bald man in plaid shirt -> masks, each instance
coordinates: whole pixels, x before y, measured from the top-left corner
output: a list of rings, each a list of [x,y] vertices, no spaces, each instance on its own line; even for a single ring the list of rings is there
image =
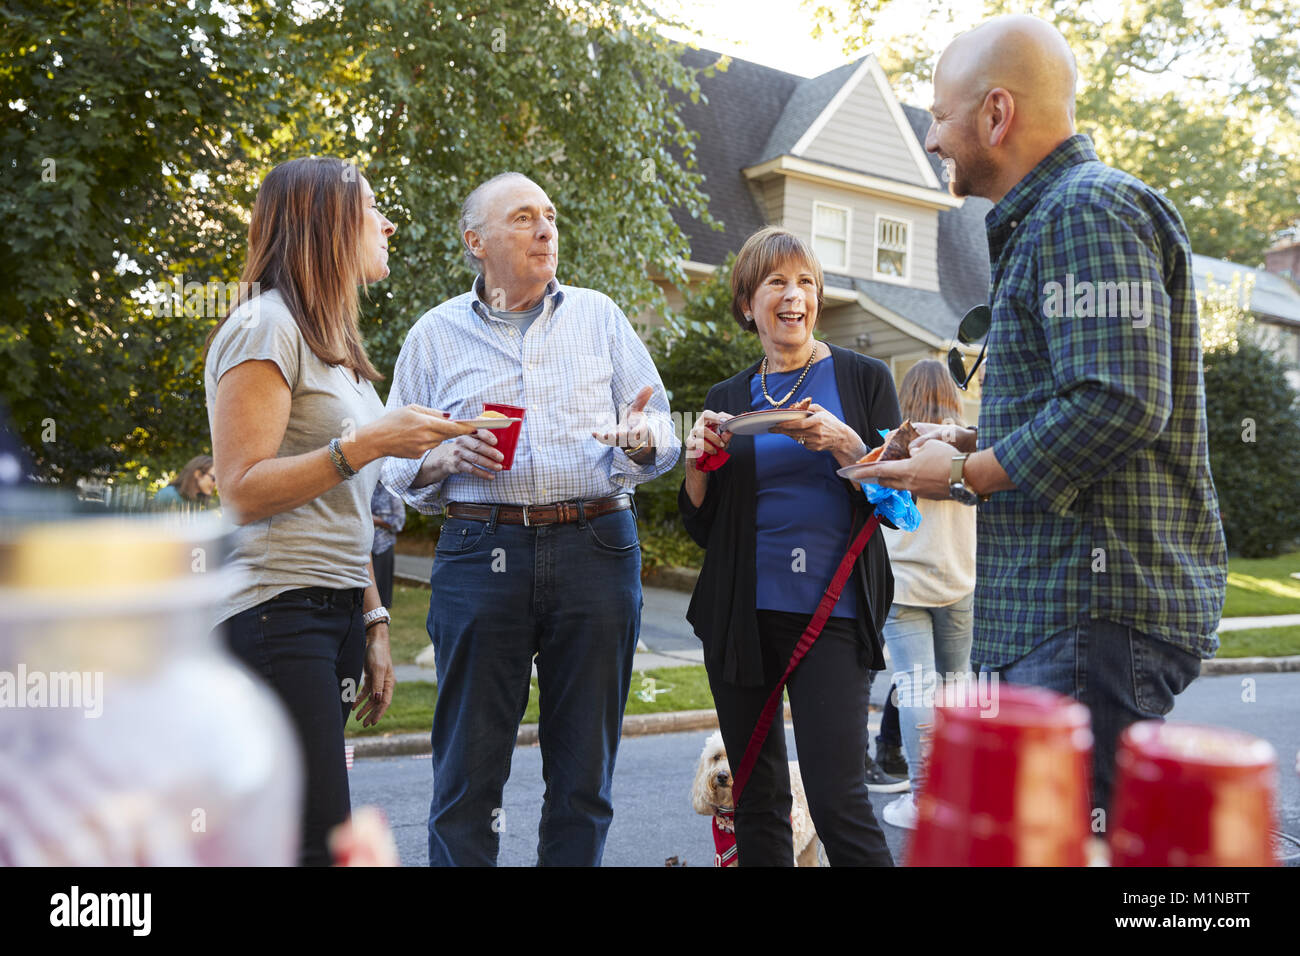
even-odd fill
[[[983,196],[996,203],[986,218],[992,273],[992,312],[978,431],[924,428],[909,460],[876,466],[871,480],[933,498],[951,497],[979,507],[973,660],[1015,682],[1039,685],[1073,696],[1090,707],[1094,737],[1094,808],[1109,806],[1118,736],[1134,720],[1162,718],[1218,647],[1217,630],[1226,590],[1226,548],[1209,463],[1202,366],[1189,241],[1177,211],[1160,192],[1099,162],[1089,138],[1074,131],[1075,61],[1062,36],[1049,24],[1026,15],[996,18],[957,38],[939,59],[927,149],[945,160],[953,194]]]
[[[415,403],[473,420],[489,402],[526,409],[511,469],[503,470],[494,432],[485,430],[448,442],[419,460],[387,459],[382,482],[422,513],[445,513],[431,576],[428,629],[435,651],[439,694],[432,727],[433,791],[429,821],[430,865],[494,865],[506,820],[501,803],[535,658],[540,703],[539,736],[546,787],[538,840],[540,865],[598,865],[612,816],[611,781],[641,620],[640,554],[632,491],[673,467],[680,451],[663,386],[647,351],[623,312],[603,293],[557,283],[558,215],[543,189],[519,173],[506,173],[483,184],[467,198],[459,225],[467,260],[478,274],[472,290],[431,310],[412,327],[396,363],[390,406]]]

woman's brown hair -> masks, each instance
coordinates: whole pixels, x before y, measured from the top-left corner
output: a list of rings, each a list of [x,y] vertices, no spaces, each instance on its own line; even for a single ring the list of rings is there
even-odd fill
[[[935,359],[924,359],[916,364],[906,373],[898,390],[900,409],[904,419],[918,422],[963,424],[961,417],[961,397],[948,369],[943,363]]]
[[[733,316],[742,329],[749,332],[757,332],[755,323],[745,317],[743,303],[752,299],[761,282],[785,262],[792,262],[805,267],[814,276],[817,289],[817,314],[820,319],[824,300],[824,280],[823,271],[816,257],[808,246],[795,234],[782,228],[769,226],[758,231],[746,240],[734,263],[731,276],[732,302],[731,307]]]
[[[203,494],[199,490],[199,479],[202,474],[211,472],[213,465],[213,458],[208,455],[197,455],[187,462],[170,484],[178,489],[179,494],[188,501],[206,502],[208,496]]]
[[[273,289],[279,292],[310,350],[324,363],[342,366],[373,382],[383,378],[367,358],[358,323],[359,307],[358,286],[365,282],[366,262],[361,243],[365,212],[359,171],[353,166],[331,157],[308,157],[285,162],[272,169],[262,181],[251,215],[248,239],[248,258],[240,280],[238,299],[208,336],[204,353],[229,317],[246,299]]]

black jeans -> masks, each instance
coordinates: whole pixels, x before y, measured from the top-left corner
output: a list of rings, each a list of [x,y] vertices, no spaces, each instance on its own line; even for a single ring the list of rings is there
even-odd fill
[[[868,670],[862,665],[855,624],[847,619],[831,618],[787,683],[801,772],[813,822],[832,866],[893,866],[892,858],[870,803],[862,764],[867,745]],[[793,837],[790,818],[792,804],[784,723],[777,715],[735,813],[738,859],[741,866],[793,866]],[[710,670],[710,684],[730,765],[737,770],[766,699],[780,677],[811,616],[761,610],[757,613],[766,684],[764,688],[740,687],[721,680]]]
[[[349,817],[350,797],[344,750],[344,726],[360,686],[365,654],[365,633],[361,622],[363,589],[334,589],[314,587],[287,591],[255,607],[234,616],[225,623],[227,642],[232,652],[266,680],[285,704],[301,745],[305,765],[304,798],[299,865],[326,866],[331,862],[327,841],[330,830]]]

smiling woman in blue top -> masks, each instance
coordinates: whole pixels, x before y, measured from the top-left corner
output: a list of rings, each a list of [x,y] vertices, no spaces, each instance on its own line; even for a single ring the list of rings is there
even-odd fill
[[[823,300],[823,271],[811,251],[791,232],[769,227],[750,237],[739,254],[732,275],[733,313],[743,330],[757,334],[766,353],[760,362],[710,390],[703,413],[687,440],[687,456],[693,463],[715,448],[731,455],[719,469],[707,473],[689,464],[678,500],[685,527],[707,554],[687,615],[704,645],[706,666],[731,766],[737,768],[768,694],[774,688],[851,541],[874,510],[858,486],[835,475],[882,441],[877,431],[899,425],[898,403],[889,369],[879,360],[813,340]],[[869,803],[862,760],[867,743],[868,671],[884,667],[880,633],[892,599],[893,582],[883,539],[872,535],[819,638],[791,676],[788,684],[802,775],[814,823],[832,865],[890,865],[892,860]],[[784,738],[779,722],[766,740],[735,815],[740,866],[792,865],[791,795]],[[812,415],[751,436],[712,430],[738,414],[804,404]]]

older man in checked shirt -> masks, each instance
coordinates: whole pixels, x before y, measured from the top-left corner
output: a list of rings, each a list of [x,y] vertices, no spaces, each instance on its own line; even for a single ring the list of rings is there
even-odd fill
[[[460,225],[467,260],[478,274],[472,290],[429,311],[411,329],[398,358],[389,403],[433,406],[461,419],[476,418],[486,402],[521,406],[526,412],[511,469],[503,470],[495,436],[487,429],[444,444],[420,460],[387,459],[382,481],[422,513],[446,512],[433,567],[428,630],[435,650],[439,692],[432,729],[434,790],[429,819],[429,865],[494,865],[503,828],[502,797],[535,657],[540,699],[539,737],[546,785],[537,854],[541,865],[599,865],[612,812],[611,780],[641,619],[640,554],[632,497],[636,485],[670,470],[680,451],[661,380],[644,346],[620,308],[603,293],[557,284],[557,213],[542,189],[521,174],[506,173],[481,185],[465,200]]]
[[[986,218],[992,273],[992,315],[978,431],[925,428],[910,459],[874,467],[870,479],[932,498],[950,497],[979,507],[973,660],[1011,680],[1068,693],[1090,706],[1094,739],[1094,809],[1109,805],[1118,735],[1135,720],[1162,718],[1218,647],[1216,632],[1226,590],[1226,548],[1209,464],[1201,353],[1188,238],[1176,209],[1158,191],[1099,162],[1089,138],[1074,132],[1075,61],[1063,37],[1049,24],[1026,15],[994,19],[954,40],[937,63],[928,150],[945,159],[953,194],[983,196],[996,203]]]

